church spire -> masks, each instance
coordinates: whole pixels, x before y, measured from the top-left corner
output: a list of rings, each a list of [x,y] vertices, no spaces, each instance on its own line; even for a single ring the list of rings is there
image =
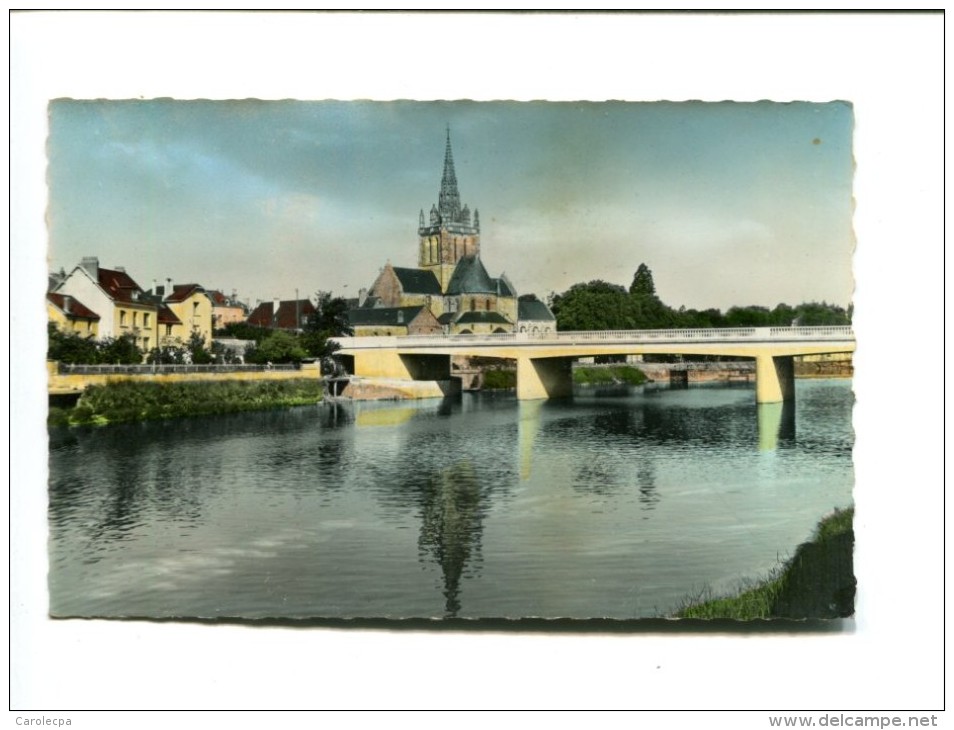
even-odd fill
[[[438,207],[442,220],[446,222],[456,222],[460,220],[461,205],[453,159],[449,129],[448,124],[446,134],[446,144],[444,166],[439,197]]]

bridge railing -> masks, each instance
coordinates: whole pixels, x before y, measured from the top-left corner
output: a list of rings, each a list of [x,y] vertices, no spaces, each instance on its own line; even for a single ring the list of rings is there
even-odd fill
[[[821,327],[767,327],[625,330],[573,331],[534,333],[515,333],[342,337],[333,339],[344,349],[362,349],[451,346],[469,344],[560,344],[590,342],[679,342],[703,340],[728,342],[747,341],[836,340],[854,340],[851,326],[825,326]]]

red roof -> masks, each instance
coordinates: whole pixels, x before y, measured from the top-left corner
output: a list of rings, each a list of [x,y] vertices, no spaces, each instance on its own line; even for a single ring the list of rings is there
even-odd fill
[[[47,299],[68,316],[73,319],[78,319],[99,320],[101,316],[91,310],[74,297],[70,295],[49,292],[47,295]]]
[[[300,329],[307,317],[316,311],[314,306],[308,298],[300,300],[289,300],[281,301],[277,313],[274,312],[273,302],[262,302],[248,317],[247,322],[252,325],[261,327],[279,329]],[[295,321],[297,315],[300,321]]]
[[[135,303],[140,302],[144,292],[139,286],[129,275],[122,271],[99,268],[98,273],[98,283],[113,300],[128,303]]]
[[[160,324],[181,324],[181,320],[176,316],[172,310],[168,308],[165,304],[157,303],[157,322]]]
[[[189,284],[177,285],[173,285],[173,291],[166,297],[166,301],[177,302],[185,301],[187,299],[196,291],[201,292],[205,290],[199,285],[194,283]]]

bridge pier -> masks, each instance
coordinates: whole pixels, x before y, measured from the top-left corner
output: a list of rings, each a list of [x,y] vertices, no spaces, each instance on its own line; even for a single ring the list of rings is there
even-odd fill
[[[793,400],[795,396],[794,381],[794,360],[792,356],[773,356],[769,354],[758,354],[756,358],[756,402],[760,404],[767,403],[776,403]]]
[[[517,362],[517,400],[530,400],[561,397],[568,397],[572,395],[572,366],[573,358],[564,357],[550,358],[538,358],[518,357]]]

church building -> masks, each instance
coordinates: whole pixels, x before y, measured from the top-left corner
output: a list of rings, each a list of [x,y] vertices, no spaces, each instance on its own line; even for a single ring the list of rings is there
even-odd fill
[[[515,288],[505,275],[491,277],[481,260],[479,212],[461,203],[448,129],[443,170],[437,204],[432,205],[428,216],[420,210],[418,233],[418,264],[416,268],[395,267],[388,262],[362,300],[361,308],[348,312],[356,337],[380,334],[432,334],[435,330],[434,320],[409,313],[408,307],[420,307],[430,311],[443,333],[454,334],[514,333],[518,327],[518,300]],[[369,310],[387,310],[370,314]],[[396,329],[399,319],[403,326]]]

